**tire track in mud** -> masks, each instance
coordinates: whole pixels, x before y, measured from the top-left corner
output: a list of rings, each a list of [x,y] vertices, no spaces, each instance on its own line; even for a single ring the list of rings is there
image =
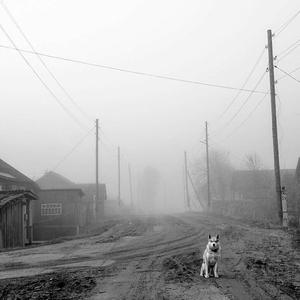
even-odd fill
[[[165,224],[167,228],[163,231],[155,234],[155,239],[151,240],[147,238],[138,241],[131,247],[122,248],[105,254],[104,256],[108,256],[115,260],[123,260],[139,258],[143,258],[154,254],[158,257],[161,257],[165,255],[172,255],[175,251],[177,254],[179,250],[183,251],[195,249],[199,249],[200,241],[206,241],[207,229],[211,224],[205,223],[195,226],[194,222],[187,222],[186,218],[182,218],[172,216],[172,224]],[[191,231],[194,233],[186,235],[186,232],[190,232]],[[172,227],[175,220],[176,228]],[[173,234],[174,238],[171,238]]]
[[[99,282],[99,286],[101,286],[101,290],[91,299],[96,300],[121,299],[125,300],[146,299],[152,300],[159,299],[170,299],[167,292],[164,279],[164,273],[162,269],[162,262],[164,258],[169,256],[188,253],[195,250],[200,252],[199,245],[206,242],[207,229],[210,225],[205,222],[198,226],[190,225],[190,222],[186,222],[185,218],[172,217],[171,221],[169,218],[163,223],[161,232],[155,232],[149,236],[136,238],[132,241],[133,245],[130,247],[116,249],[104,255],[114,260],[120,265],[118,272],[112,280],[106,280]],[[178,295],[183,292],[182,288],[178,290]],[[198,293],[194,293],[196,298],[192,299],[198,299]],[[171,291],[174,292],[174,287]]]

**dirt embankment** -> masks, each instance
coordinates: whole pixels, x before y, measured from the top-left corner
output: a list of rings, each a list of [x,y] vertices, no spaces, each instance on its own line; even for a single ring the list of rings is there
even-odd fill
[[[107,270],[99,268],[99,269],[68,271],[61,271],[57,273],[51,273],[49,274],[23,278],[0,280],[0,299],[7,300],[30,300],[55,299],[59,300],[68,299],[83,299],[88,296],[96,285],[96,278],[107,276],[108,272]]]

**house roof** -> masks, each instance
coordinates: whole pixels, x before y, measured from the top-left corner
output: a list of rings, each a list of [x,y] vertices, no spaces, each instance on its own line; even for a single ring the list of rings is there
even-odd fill
[[[79,196],[83,196],[84,195],[84,191],[83,193],[82,189],[78,188],[71,188],[57,189],[53,188],[55,189],[44,189],[40,191],[43,192],[50,192],[48,191],[58,192],[56,191],[61,192],[66,191],[77,192],[81,195]]]
[[[35,185],[35,182],[29,178],[1,159],[0,160],[0,179],[3,180],[11,182],[22,183],[29,183]]]
[[[51,171],[48,171],[50,172],[46,172],[41,178],[39,178],[36,182],[42,190],[43,189],[61,189],[76,188],[76,187],[75,183],[74,183],[67,178],[55,172]]]
[[[0,191],[0,208],[7,204],[8,203],[14,200],[21,199],[37,200],[37,195],[30,191],[25,191],[17,190],[15,191]]]
[[[40,188],[44,190],[51,190],[49,189],[56,190],[79,189],[84,192],[83,193],[86,198],[92,198],[96,193],[96,184],[94,183],[80,183],[78,184],[71,181],[67,178],[59,174],[52,171],[48,172],[46,172],[41,178],[36,181]],[[105,200],[106,198],[106,185],[104,184],[99,184],[99,190],[100,198]]]

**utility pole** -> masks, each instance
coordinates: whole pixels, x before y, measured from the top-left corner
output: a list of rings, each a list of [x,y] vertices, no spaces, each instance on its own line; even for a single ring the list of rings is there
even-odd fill
[[[211,206],[210,183],[210,176],[209,159],[209,151],[208,134],[208,124],[209,123],[205,122],[206,141],[205,143],[206,145],[206,154],[207,174],[207,206],[209,210]]]
[[[194,192],[201,207],[202,209],[203,207],[203,206],[201,202],[201,198],[198,193],[195,185],[191,176],[190,172],[188,170],[188,177]]]
[[[100,202],[99,195],[99,121],[100,120],[96,119],[96,218],[98,217],[100,205],[99,200]],[[101,212],[100,212],[101,214],[103,213]]]
[[[128,165],[129,181],[130,194],[130,198],[131,208],[133,208],[133,197],[132,182],[131,167],[129,163]]]
[[[118,203],[120,207],[121,204],[121,181],[120,166],[120,148],[118,145],[118,155],[117,153],[118,161]]]
[[[186,190],[185,188],[186,194],[186,199],[188,208],[190,211],[190,199],[189,195],[188,182],[188,176],[187,159],[187,154],[185,150],[184,154],[184,158],[185,172],[185,184]]]
[[[186,194],[186,189],[185,174],[185,168],[183,165],[182,172],[182,176],[183,190],[183,194],[184,208],[185,208],[187,203]]]
[[[276,105],[276,99],[274,73],[274,66],[273,62],[274,58],[273,55],[272,34],[272,30],[267,30],[268,44],[269,68],[270,90],[271,102],[272,124],[273,143],[274,161],[275,181],[277,205],[278,209],[278,214],[279,220],[281,224],[283,219],[282,212],[281,188],[280,169],[279,157],[278,140],[277,128]]]

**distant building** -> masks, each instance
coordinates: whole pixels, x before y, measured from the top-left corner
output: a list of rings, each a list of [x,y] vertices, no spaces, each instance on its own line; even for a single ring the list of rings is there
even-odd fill
[[[300,159],[299,157],[298,162],[295,174],[296,186],[293,200],[291,204],[293,212],[295,213],[293,215],[296,225],[300,226]]]
[[[239,170],[234,172],[232,180],[231,191],[232,189],[232,200],[236,201],[236,207],[240,207],[241,211],[246,210],[248,215],[252,215],[255,217],[262,219],[265,217],[270,219],[277,215],[278,210],[275,191],[275,179],[274,170]],[[300,160],[298,163],[297,170],[293,169],[281,169],[281,186],[286,188],[287,200],[287,206],[290,223],[299,223],[300,214],[299,210],[300,190]]]
[[[59,237],[79,234],[87,223],[87,206],[85,202],[82,198],[84,194],[81,189],[73,188],[68,189],[52,189],[40,190],[39,195],[39,199],[34,206],[34,213],[33,218],[34,222],[33,229],[33,236],[34,240],[50,240]]]
[[[233,172],[231,187],[232,197],[233,200],[247,200],[274,199],[275,191],[274,193],[275,179],[274,170],[237,170]],[[288,192],[294,189],[295,181],[295,169],[282,169],[281,172],[281,180],[282,186],[286,186]]]

